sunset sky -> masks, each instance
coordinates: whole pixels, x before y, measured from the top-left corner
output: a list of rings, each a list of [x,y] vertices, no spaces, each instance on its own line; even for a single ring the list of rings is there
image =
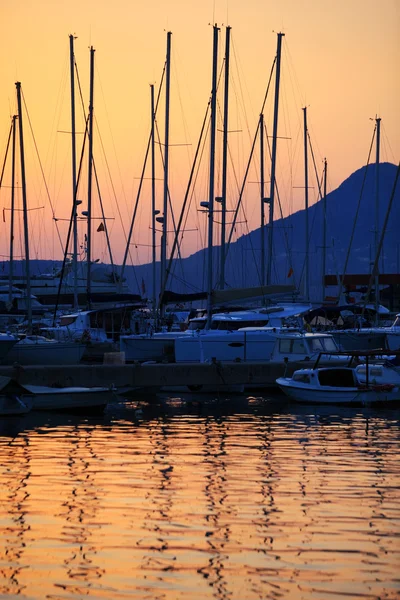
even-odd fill
[[[172,31],[170,150],[170,191],[177,220],[211,89],[212,23],[220,27],[218,71],[223,68],[226,24],[232,27],[230,118],[229,208],[234,208],[245,170],[276,49],[277,32],[284,32],[279,133],[278,150],[277,178],[284,215],[304,207],[302,107],[307,106],[309,130],[318,172],[322,171],[323,157],[328,158],[329,190],[335,189],[349,175],[366,164],[377,114],[382,118],[381,160],[398,163],[400,155],[400,2],[396,0],[279,0],[184,0],[116,0],[110,2],[103,0],[1,0],[0,41],[0,151],[3,164],[12,115],[16,113],[15,82],[20,80],[28,114],[23,116],[27,173],[27,199],[30,210],[31,258],[61,258],[65,239],[72,198],[70,137],[69,34],[75,34],[75,54],[86,112],[89,104],[89,46],[95,47],[94,158],[116,264],[121,262],[125,248],[125,241],[138,188],[150,126],[150,83],[158,90],[166,55],[166,31]],[[206,144],[193,198],[182,253],[186,256],[204,246],[207,217],[198,211],[200,200],[207,200],[208,148]],[[150,261],[150,171],[148,167],[133,237],[132,259],[140,264]],[[253,165],[245,195],[245,212],[241,214],[238,236],[259,226],[258,165]],[[7,159],[0,199],[3,216],[0,228],[0,260],[6,260],[9,250],[11,160]],[[99,220],[94,222],[94,257],[108,262],[104,233],[96,233]],[[265,117],[268,133],[272,135],[273,87],[266,102]],[[157,208],[162,209],[162,173],[159,158],[157,162]],[[78,158],[82,143],[83,119],[77,93]],[[84,211],[87,200],[86,158],[79,193]],[[162,143],[164,135],[164,104],[162,95],[157,120]],[[221,134],[217,151],[216,195],[220,194]],[[318,200],[310,158],[310,203]],[[17,256],[21,254],[22,221],[16,225]],[[94,215],[101,217],[97,188],[94,182]],[[17,206],[22,206],[18,174]],[[82,245],[85,224],[81,221],[79,237]],[[269,180],[270,160],[266,160],[266,179]],[[218,102],[222,112],[223,99],[221,86]],[[56,228],[52,216],[59,219]]]

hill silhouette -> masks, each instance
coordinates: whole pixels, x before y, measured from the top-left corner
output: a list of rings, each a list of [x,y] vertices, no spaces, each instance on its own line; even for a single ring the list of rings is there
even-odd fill
[[[376,166],[373,164],[360,168],[347,178],[338,188],[326,196],[326,274],[342,274],[354,227],[354,233],[348,262],[347,273],[369,274],[375,257]],[[272,270],[272,283],[294,283],[301,292],[304,282],[305,234],[305,209],[274,222],[274,242]],[[260,285],[260,229],[255,230],[242,236],[230,246],[226,264],[226,287],[255,286]],[[184,259],[174,261],[168,289],[182,293],[206,290],[207,272],[207,250],[202,250]],[[321,199],[309,208],[309,227],[310,287],[311,297],[320,297],[322,277],[323,211],[323,202]],[[384,239],[379,272],[386,273],[399,273],[400,251],[400,190],[397,186]],[[381,163],[379,170],[379,233],[382,228],[393,188],[397,167],[390,163]],[[151,295],[152,264],[126,266],[125,274],[132,291],[141,293],[144,282],[147,295]],[[60,261],[34,260],[31,264],[31,273],[48,272],[60,265]],[[219,247],[214,250],[215,281],[218,281]],[[2,266],[3,274],[8,272],[8,264],[5,260]],[[158,262],[157,267],[157,282],[161,281]],[[294,273],[288,277],[292,268]]]

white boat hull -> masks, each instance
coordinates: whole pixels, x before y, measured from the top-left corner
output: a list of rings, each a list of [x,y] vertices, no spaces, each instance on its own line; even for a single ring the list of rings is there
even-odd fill
[[[33,410],[86,412],[96,409],[102,410],[113,397],[113,392],[109,388],[101,387],[90,388],[78,387],[54,388],[43,386],[26,385],[25,387],[34,394],[33,399]]]
[[[87,347],[83,344],[73,343],[50,343],[15,344],[1,362],[5,365],[12,365],[15,363],[22,365],[71,365],[79,363]]]
[[[147,336],[143,335],[131,336],[120,336],[120,351],[125,353],[125,358],[126,362],[132,362],[137,361],[141,362],[151,360],[158,361],[169,360],[173,360],[174,354],[174,344],[175,338],[180,333],[161,336]]]
[[[367,389],[358,388],[338,387],[312,388],[306,385],[296,384],[289,378],[278,378],[276,382],[282,391],[289,397],[297,402],[322,405],[325,404],[332,404],[353,405],[362,406],[383,403],[396,402],[400,402],[400,387],[396,386],[390,390],[381,390],[382,386],[378,386]]]

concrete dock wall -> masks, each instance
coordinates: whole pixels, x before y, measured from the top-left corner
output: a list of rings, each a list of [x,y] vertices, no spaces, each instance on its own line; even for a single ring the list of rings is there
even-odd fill
[[[131,387],[156,388],[167,386],[200,385],[239,385],[270,386],[275,384],[276,378],[285,375],[289,376],[296,369],[312,365],[308,360],[300,363],[289,363],[286,369],[285,365],[272,363],[222,363],[206,364],[202,363],[180,364],[173,363],[165,364],[103,365],[43,366],[20,366],[0,367],[0,375],[8,376],[23,384],[41,385],[62,387],[73,386],[83,386],[88,387],[113,385],[119,388]]]

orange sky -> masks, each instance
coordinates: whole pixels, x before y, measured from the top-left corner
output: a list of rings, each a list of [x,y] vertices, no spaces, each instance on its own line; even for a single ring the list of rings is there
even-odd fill
[[[60,238],[65,239],[67,223],[58,220],[59,234],[55,229],[49,197],[57,219],[69,217],[71,200],[70,138],[66,132],[70,131],[68,34],[76,34],[75,51],[83,92],[85,111],[88,106],[89,46],[96,48],[94,155],[101,194],[107,215],[115,263],[121,263],[150,127],[150,83],[159,84],[166,53],[166,31],[172,31],[171,119],[170,185],[172,201],[178,216],[211,87],[212,22],[221,26],[219,68],[222,68],[226,24],[232,26],[230,124],[229,205],[233,208],[242,179],[275,52],[277,32],[283,30],[281,109],[278,135],[291,139],[278,142],[277,180],[284,214],[303,207],[302,107],[307,105],[309,129],[319,172],[325,155],[328,161],[330,191],[366,163],[377,113],[382,119],[381,160],[397,163],[400,155],[400,122],[398,113],[400,49],[400,3],[396,0],[338,0],[328,3],[321,0],[232,0],[199,2],[195,0],[155,0],[145,3],[132,0],[72,0],[65,2],[54,0],[1,0],[0,129],[0,150],[3,163],[11,116],[16,111],[15,82],[20,80],[48,191],[45,187],[26,115],[24,121],[27,169],[27,193],[29,208],[45,207],[30,212],[32,258],[61,258]],[[207,159],[205,154],[188,223],[189,228],[182,251],[185,256],[201,248],[205,238],[205,216],[197,211],[199,201],[207,199]],[[150,261],[150,235],[149,224],[150,182],[146,179],[134,234],[133,259],[139,263]],[[245,194],[245,213],[236,235],[259,226],[259,191],[256,165]],[[0,254],[7,257],[9,240],[10,173],[6,167],[0,201],[7,221],[0,226]],[[93,257],[108,262],[104,234],[96,233]],[[269,95],[265,112],[267,128],[272,133],[273,93]],[[79,194],[84,211],[87,195],[86,162]],[[157,120],[163,140],[164,106],[162,102]],[[162,181],[157,182],[157,206],[162,207]],[[16,238],[20,255],[21,225],[17,225]],[[96,190],[94,214],[101,215]],[[314,181],[310,201],[317,199]],[[216,177],[217,195],[221,177],[219,169]],[[84,231],[82,222],[79,239],[82,243]],[[163,177],[158,163],[157,178]],[[78,150],[83,136],[78,136]],[[267,180],[270,167],[266,161]],[[82,118],[77,128],[82,131]],[[218,150],[217,167],[221,164]]]

